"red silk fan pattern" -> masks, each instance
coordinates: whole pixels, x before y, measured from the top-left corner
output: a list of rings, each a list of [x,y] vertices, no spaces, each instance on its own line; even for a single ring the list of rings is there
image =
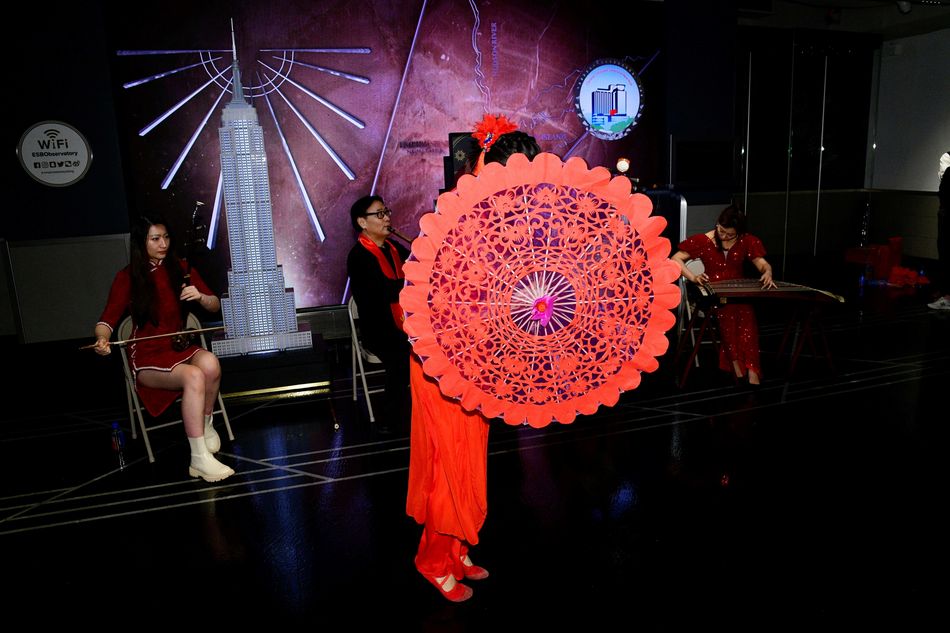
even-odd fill
[[[641,371],[654,371],[668,344],[665,332],[676,322],[671,309],[679,305],[678,266],[669,260],[670,242],[660,236],[666,220],[649,216],[653,206],[646,196],[630,193],[629,179],[611,177],[605,168],[588,169],[582,158],[563,162],[553,154],[540,154],[532,162],[522,155],[512,155],[506,166],[488,164],[478,177],[463,176],[456,190],[439,196],[437,212],[425,215],[420,222],[422,233],[412,244],[412,255],[404,266],[407,284],[399,299],[407,316],[404,326],[427,374],[438,380],[441,391],[469,410],[479,410],[487,417],[503,417],[507,423],[542,427],[553,421],[571,423],[578,413],[591,414],[601,405],[615,405],[621,392],[638,387]]]

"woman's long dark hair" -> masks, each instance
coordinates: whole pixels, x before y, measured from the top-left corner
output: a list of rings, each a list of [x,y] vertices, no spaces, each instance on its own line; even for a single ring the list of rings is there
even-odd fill
[[[169,278],[172,289],[181,288],[184,281],[181,262],[174,252],[174,243],[169,225],[160,216],[142,217],[132,225],[130,232],[130,263],[129,267],[131,282],[131,312],[134,323],[140,327],[149,322],[158,326],[158,312],[156,304],[156,292],[146,247],[149,229],[156,225],[163,225],[169,233],[169,250],[162,267]]]

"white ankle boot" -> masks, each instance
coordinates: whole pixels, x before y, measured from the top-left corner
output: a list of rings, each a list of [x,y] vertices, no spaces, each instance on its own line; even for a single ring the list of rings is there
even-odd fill
[[[200,437],[194,438],[190,437],[188,438],[191,449],[191,460],[189,468],[189,475],[192,477],[200,477],[209,482],[214,482],[222,480],[234,474],[234,470],[218,461],[209,451],[204,437]]]
[[[207,448],[210,453],[216,453],[220,450],[221,444],[220,438],[213,426],[213,414],[205,415],[204,437]]]

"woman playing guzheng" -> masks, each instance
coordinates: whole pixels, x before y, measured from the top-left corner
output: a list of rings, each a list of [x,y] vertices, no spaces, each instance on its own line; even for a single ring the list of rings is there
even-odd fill
[[[671,258],[680,265],[684,277],[691,282],[699,284],[710,282],[744,278],[743,266],[746,261],[750,261],[761,274],[760,281],[764,289],[775,288],[771,266],[765,259],[766,251],[760,238],[746,232],[745,216],[732,204],[722,211],[713,230],[692,236],[678,245],[678,250]],[[727,304],[719,307],[717,314],[722,342],[719,361],[720,368],[725,371],[733,371],[738,378],[747,377],[750,385],[759,385],[761,380],[760,352],[756,316],[751,306],[740,304]],[[700,258],[705,271],[697,275],[687,268],[686,261]]]

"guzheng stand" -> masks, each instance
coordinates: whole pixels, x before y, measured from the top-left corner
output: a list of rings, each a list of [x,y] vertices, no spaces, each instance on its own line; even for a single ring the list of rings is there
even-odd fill
[[[742,279],[710,283],[703,288],[694,285],[689,290],[695,294],[696,308],[681,335],[677,349],[676,360],[678,364],[682,351],[686,348],[687,340],[699,319],[699,329],[677,386],[683,387],[705,337],[710,336],[718,353],[720,342],[717,315],[717,307],[730,303],[757,303],[776,300],[789,302],[792,307],[778,351],[778,356],[782,356],[791,337],[792,340],[788,376],[793,374],[806,341],[814,355],[818,356],[815,339],[817,338],[830,370],[835,371],[828,343],[818,317],[822,307],[830,303],[843,303],[845,299],[829,292],[786,282],[776,282],[777,288],[764,291],[757,279]]]
[[[806,340],[809,345],[812,355],[818,357],[818,352],[815,346],[815,330],[830,371],[834,373],[835,369],[827,340],[819,318],[821,307],[815,305],[798,307],[793,310],[785,329],[777,354],[780,358],[783,354],[788,340],[793,335],[792,349],[788,372],[790,378],[793,374]]]

